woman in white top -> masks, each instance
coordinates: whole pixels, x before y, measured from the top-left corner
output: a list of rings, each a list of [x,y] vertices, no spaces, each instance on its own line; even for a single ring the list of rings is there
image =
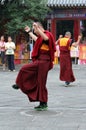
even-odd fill
[[[11,36],[9,36],[8,39],[8,41],[5,46],[7,59],[8,65],[9,72],[10,71],[15,71],[14,57],[15,44],[12,40]]]

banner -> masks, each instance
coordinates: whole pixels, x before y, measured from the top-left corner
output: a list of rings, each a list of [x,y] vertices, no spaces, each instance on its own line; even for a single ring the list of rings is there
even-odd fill
[[[83,44],[79,46],[79,59],[82,60],[86,60],[86,44],[83,45]]]
[[[77,63],[82,64],[86,64],[86,44],[83,44],[79,46],[79,62]]]

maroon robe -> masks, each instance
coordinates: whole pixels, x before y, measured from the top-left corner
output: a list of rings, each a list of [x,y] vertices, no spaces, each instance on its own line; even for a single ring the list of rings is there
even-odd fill
[[[40,49],[43,43],[43,39],[39,36],[34,46],[32,54],[32,58],[33,62],[23,66],[20,70],[17,77],[16,82],[16,83],[19,87],[23,93],[25,93],[28,97],[30,101],[36,101],[47,102],[48,98],[48,94],[46,86],[46,84],[48,72],[53,66],[52,65],[53,60],[54,60],[55,44],[53,37],[51,33],[47,31],[45,31],[46,34],[49,38],[49,51],[43,50]]]
[[[65,81],[71,82],[75,81],[75,79],[72,68],[72,65],[70,53],[70,48],[71,40],[66,37],[62,38],[61,38],[58,43],[59,43],[60,53],[60,80]]]

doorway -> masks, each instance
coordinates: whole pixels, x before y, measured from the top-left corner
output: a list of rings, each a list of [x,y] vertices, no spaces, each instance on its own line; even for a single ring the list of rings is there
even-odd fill
[[[73,34],[74,22],[73,20],[58,20],[56,24],[56,37],[58,40],[59,35],[62,35],[60,34],[64,35],[66,31],[70,31],[72,35],[72,39],[73,38]]]

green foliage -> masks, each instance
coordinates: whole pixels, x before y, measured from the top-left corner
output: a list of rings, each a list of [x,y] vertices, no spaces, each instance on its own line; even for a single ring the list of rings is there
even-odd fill
[[[1,31],[3,26],[3,28],[5,28],[5,33],[10,34],[17,34],[19,31],[24,29],[25,25],[27,25],[31,26],[32,21],[35,20],[43,21],[46,16],[48,9],[45,2],[43,1],[45,0],[12,0],[8,2],[3,3],[5,4],[3,5],[1,5],[0,10],[0,16],[1,18],[0,25],[2,25],[2,28],[1,26],[0,29]]]

